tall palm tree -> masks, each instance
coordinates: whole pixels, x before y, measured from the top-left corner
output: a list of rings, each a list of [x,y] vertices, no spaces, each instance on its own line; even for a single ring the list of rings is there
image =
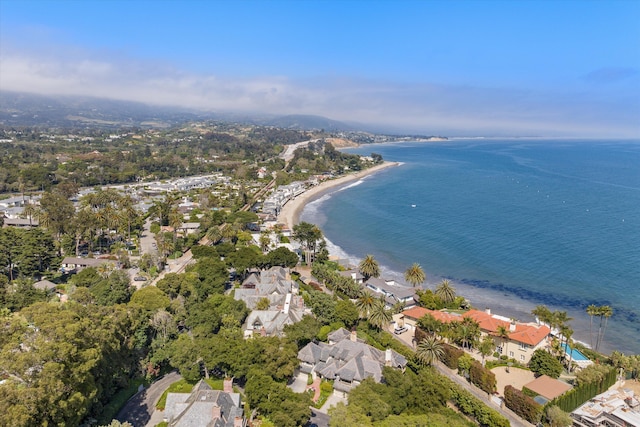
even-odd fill
[[[499,325],[497,328],[496,332],[497,336],[501,338],[505,348],[505,355],[509,356],[508,355],[508,351],[509,332],[508,328],[503,325]]]
[[[567,325],[562,325],[560,328],[560,332],[562,335],[562,339],[561,344],[565,344],[564,345],[563,359],[565,357],[567,353],[567,349],[569,348],[569,342],[574,331]]]
[[[365,291],[361,291],[361,293],[355,304],[359,312],[361,317],[368,317],[369,313],[373,307],[376,301],[375,297],[369,292]]]
[[[441,299],[445,305],[449,304],[455,300],[456,296],[456,291],[454,287],[450,284],[449,280],[445,279],[439,284],[438,284],[435,290],[435,295]]]
[[[592,329],[593,321],[593,317],[598,315],[598,307],[594,304],[590,304],[586,309],[586,313],[589,315],[590,319],[590,344],[591,348],[594,348],[593,343]]]
[[[29,202],[25,204],[21,217],[22,216],[26,216],[29,220],[29,225],[32,226],[32,221],[37,211],[35,205],[30,202]]]
[[[608,320],[613,314],[613,309],[609,306],[603,305],[598,308],[598,314],[600,318],[600,324],[596,344],[595,350],[597,351],[601,345],[604,334]],[[604,319],[604,328],[602,328]]]
[[[380,276],[380,268],[378,262],[374,259],[373,255],[366,255],[366,257],[360,262],[359,267],[360,273],[365,277],[365,281],[372,277],[376,278]]]
[[[455,333],[462,344],[463,347],[472,348],[479,338],[481,334],[480,325],[476,321],[468,317],[463,319],[463,321],[456,324],[456,329]]]
[[[386,309],[386,303],[383,296],[382,298],[377,299],[370,311],[367,319],[371,325],[378,329],[382,329],[389,324],[392,319],[392,315],[390,311]]]
[[[443,358],[444,352],[443,343],[433,335],[428,335],[418,343],[415,355],[419,362],[425,365],[430,366]]]
[[[553,317],[553,313],[544,305],[538,305],[530,312],[533,316],[537,317],[540,322],[545,323],[550,325],[552,322]]]
[[[414,288],[418,285],[422,283],[426,280],[426,274],[418,263],[414,263],[412,266],[407,269],[404,276],[406,281],[411,284]]]

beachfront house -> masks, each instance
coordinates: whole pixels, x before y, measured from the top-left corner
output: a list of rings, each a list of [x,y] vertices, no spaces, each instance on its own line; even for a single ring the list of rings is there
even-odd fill
[[[457,321],[461,321],[465,318],[471,318],[479,324],[482,335],[492,336],[496,345],[496,352],[514,359],[523,364],[527,364],[536,349],[545,348],[549,343],[550,330],[548,326],[534,323],[519,323],[505,317],[492,314],[489,309],[484,311],[470,310],[462,314],[450,313],[445,311],[431,310],[421,307],[413,307],[393,317],[399,326],[404,326],[415,331],[418,320],[425,315],[429,314],[439,321],[446,324]],[[498,332],[500,327],[505,327],[508,336],[501,337]]]
[[[385,299],[387,308],[392,308],[395,304],[400,303],[404,304],[404,307],[413,307],[415,304],[415,289],[409,286],[404,286],[392,280],[388,280],[372,277],[364,283],[364,289],[372,292],[379,296],[382,295]]]
[[[516,360],[523,364],[528,364],[534,351],[540,348],[544,348],[549,344],[550,328],[545,325],[540,325],[536,323],[521,323],[505,317],[492,314],[490,310],[486,309],[485,311],[471,310],[463,314],[463,317],[469,317],[476,321],[480,326],[482,334],[492,336],[498,343],[495,350],[501,355],[505,355]],[[503,338],[498,335],[499,327],[504,327],[508,332],[508,336]]]

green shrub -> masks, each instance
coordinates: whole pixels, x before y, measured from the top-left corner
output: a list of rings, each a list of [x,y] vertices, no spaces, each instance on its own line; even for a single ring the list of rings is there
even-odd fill
[[[461,350],[447,343],[443,343],[443,347],[444,353],[442,361],[447,366],[451,369],[458,370],[458,359],[464,355],[464,351]]]
[[[472,383],[477,386],[484,391],[489,394],[494,393],[497,389],[497,381],[494,373],[482,366],[480,362],[474,360],[471,366],[469,373],[470,377],[469,378]]]
[[[536,425],[541,419],[543,407],[536,402],[530,397],[510,385],[506,385],[504,392],[504,402],[507,407],[524,419]]]
[[[452,382],[451,381],[450,387],[453,401],[459,410],[463,413],[475,419],[479,425],[489,427],[509,427],[510,425],[509,421],[497,411],[489,407],[470,393],[469,391],[463,389]]]
[[[558,359],[543,349],[538,349],[534,351],[528,366],[537,376],[546,375],[552,378],[558,378],[562,372],[563,368]]]
[[[608,372],[602,377],[598,376],[593,378],[591,382],[583,382],[560,396],[547,403],[547,406],[556,405],[565,412],[569,413],[593,397],[605,391],[615,383],[617,372],[616,368],[609,366]],[[600,368],[595,368],[599,370]]]

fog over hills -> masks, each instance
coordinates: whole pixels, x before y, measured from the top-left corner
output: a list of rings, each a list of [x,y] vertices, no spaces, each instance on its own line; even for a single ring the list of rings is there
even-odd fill
[[[0,91],[0,125],[9,126],[76,127],[138,127],[163,128],[191,121],[212,120],[235,122],[302,130],[322,129],[330,132],[345,131],[368,130],[365,125],[349,124],[319,116],[309,115],[291,115],[281,116],[262,114],[253,115],[224,112],[217,113],[179,107],[155,106],[142,103],[101,98],[72,96],[47,96],[18,92]]]

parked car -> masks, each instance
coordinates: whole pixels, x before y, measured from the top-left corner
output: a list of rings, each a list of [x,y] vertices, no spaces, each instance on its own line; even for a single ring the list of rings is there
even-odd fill
[[[142,276],[135,276],[134,279],[134,281],[145,281],[147,280],[146,277]]]
[[[400,327],[396,326],[394,330],[394,333],[397,334],[401,334],[409,330],[408,329],[406,326],[404,326]]]

